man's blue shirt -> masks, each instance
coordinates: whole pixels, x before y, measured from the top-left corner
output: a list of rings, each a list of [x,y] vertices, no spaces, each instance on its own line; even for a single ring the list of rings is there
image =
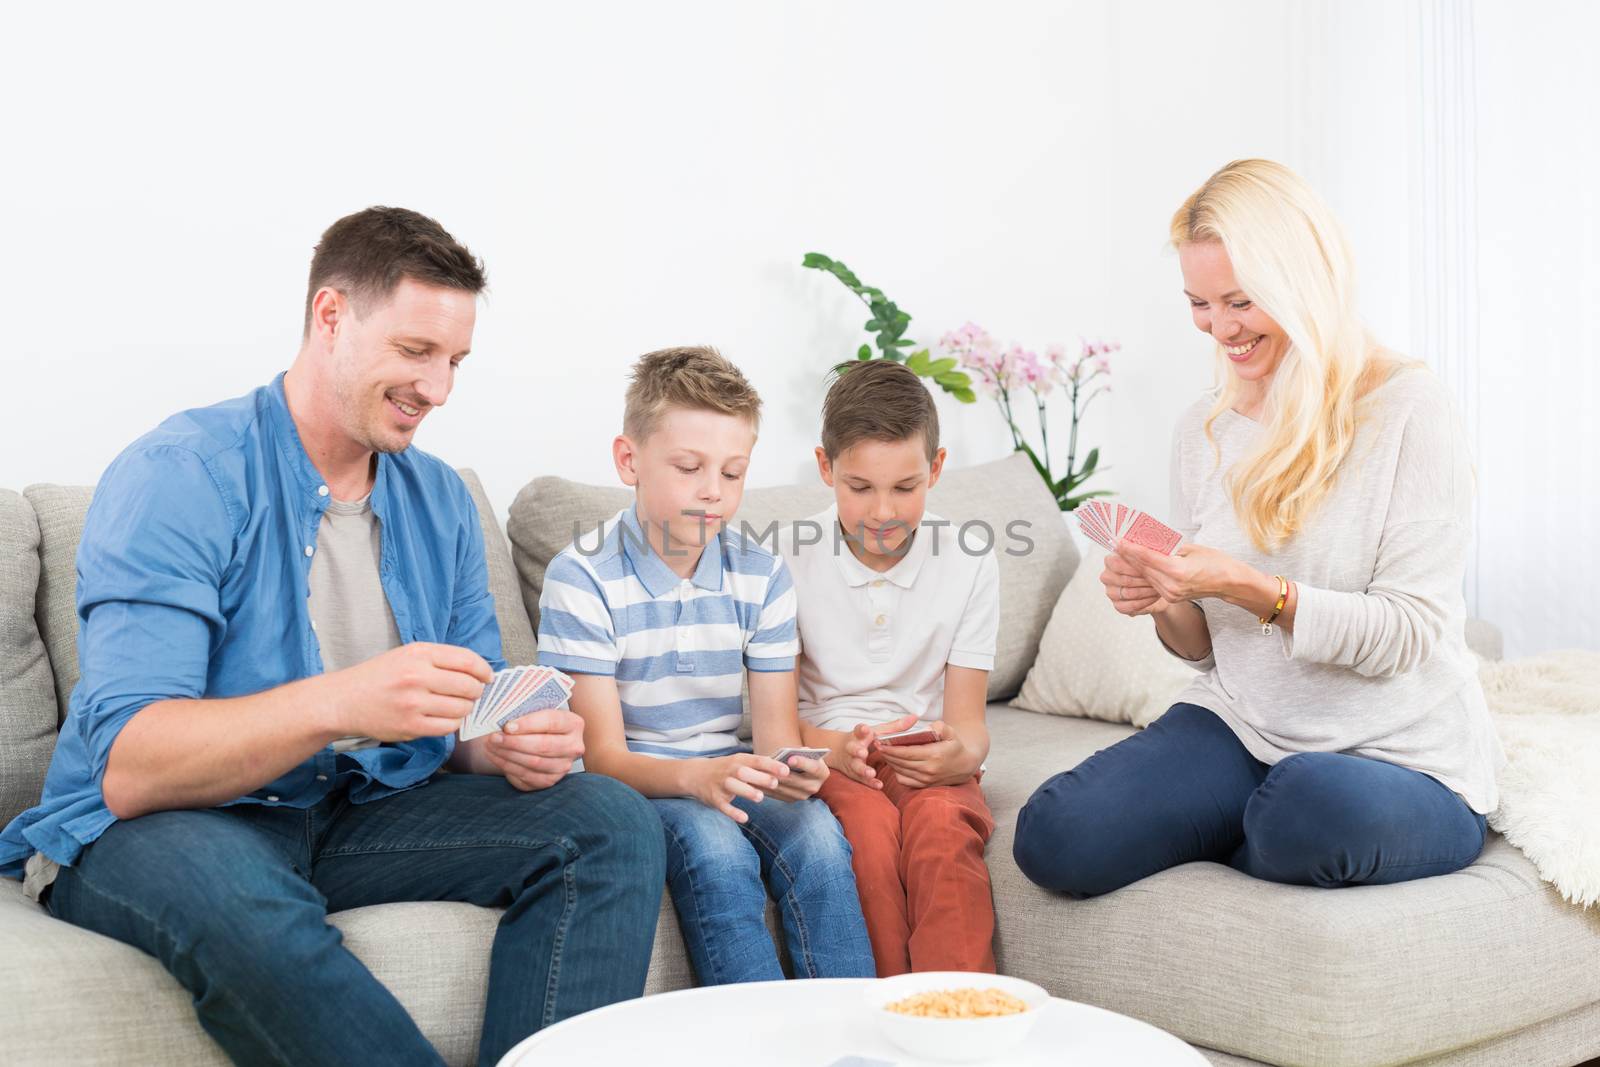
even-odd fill
[[[0,831],[0,872],[17,878],[33,851],[67,866],[114,821],[100,789],[113,741],[135,713],[161,699],[244,697],[324,671],[309,611],[308,576],[329,491],[302,445],[286,404],[282,374],[270,384],[237,399],[175,415],[125,450],[109,467],[93,494],[77,556],[78,652],[81,671],[38,804]],[[501,639],[487,582],[483,535],[472,498],[454,469],[414,447],[396,454],[379,454],[370,504],[381,528],[380,578],[402,642],[429,641],[468,647],[501,669]],[[451,735],[340,753],[327,748],[272,782],[233,802],[308,807],[340,787],[358,804],[416,786],[440,768],[454,747]]]

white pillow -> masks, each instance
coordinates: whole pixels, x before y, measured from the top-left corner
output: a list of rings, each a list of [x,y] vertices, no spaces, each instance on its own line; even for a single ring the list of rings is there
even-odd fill
[[[1011,706],[1032,711],[1129,723],[1142,728],[1164,713],[1196,675],[1195,670],[1163,649],[1150,616],[1126,617],[1115,611],[1100,580],[1105,553],[1097,548],[1088,550],[1056,603],[1042,638],[1039,653]]]

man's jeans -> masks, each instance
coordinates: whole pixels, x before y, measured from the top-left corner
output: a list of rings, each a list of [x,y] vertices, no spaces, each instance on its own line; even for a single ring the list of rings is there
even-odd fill
[[[1380,761],[1339,753],[1296,753],[1271,766],[1253,758],[1225,723],[1205,707],[1180,702],[1143,731],[1093,755],[1074,769],[1054,776],[1038,788],[1019,814],[1013,854],[1024,875],[1046,888],[1086,897],[1106,893],[1178,864],[1204,860],[1226,863],[1246,874],[1276,882],[1327,887],[1384,884],[1453,872],[1473,862],[1481,854],[1487,821],[1447,787],[1426,774]]]
[[[789,956],[797,978],[875,977],[876,971],[852,872],[850,847],[835,817],[819,798],[790,803],[769,797],[756,804],[740,798],[733,803],[751,817],[744,825],[694,799],[681,798],[653,800],[665,829],[668,883],[690,958],[701,984],[709,985],[785,978],[764,919],[768,890],[778,905]]]
[[[659,820],[642,796],[612,780],[579,773],[544,791],[521,793],[500,777],[441,773],[424,786],[362,805],[351,805],[340,792],[309,809],[253,806],[159,812],[112,825],[53,885],[46,903],[55,916],[153,954],[192,993],[201,1024],[237,1064],[439,1064],[441,1059],[394,996],[343,946],[340,932],[326,922],[326,912],[399,901],[459,901],[504,909],[490,954],[488,999],[478,1061],[492,1066],[514,1044],[545,1025],[643,992],[665,872]]]

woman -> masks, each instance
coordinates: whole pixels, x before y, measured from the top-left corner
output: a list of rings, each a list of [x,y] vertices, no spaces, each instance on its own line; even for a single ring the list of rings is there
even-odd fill
[[[1175,214],[1170,227],[1195,325],[1215,339],[1219,387],[1185,412],[1174,433],[1171,519],[1186,541],[1169,557],[1123,541],[1106,560],[1101,580],[1119,613],[1153,615],[1160,640],[1201,673],[1158,722],[1042,784],[1019,815],[1014,854],[1024,874],[1047,888],[1087,896],[1105,893],[1179,863],[1210,859],[1271,881],[1329,887],[1394,882],[1458,870],[1479,856],[1496,798],[1494,774],[1502,756],[1465,641],[1463,583],[1471,513],[1472,476],[1461,431],[1441,383],[1421,365],[1403,362],[1371,341],[1356,316],[1352,264],[1338,224],[1310,188],[1280,164],[1246,159],[1218,170]]]

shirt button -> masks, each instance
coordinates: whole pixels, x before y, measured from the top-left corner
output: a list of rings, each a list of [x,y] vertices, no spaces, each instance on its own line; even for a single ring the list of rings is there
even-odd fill
[[[325,497],[329,495],[329,487],[325,484],[318,487],[317,492],[319,496],[323,496]]]
[[[313,546],[307,545],[304,549],[304,553],[306,557],[312,557],[314,553],[314,549]]]
[[[324,782],[328,780],[328,776],[325,774],[316,774],[316,780],[320,782]]]
[[[876,625],[881,626],[885,625],[887,621],[887,616],[883,614],[879,614],[874,621]]]
[[[317,624],[315,620],[312,620],[310,624],[311,628],[314,632],[317,630]]]
[[[870,584],[875,588],[882,587],[885,583],[885,579],[877,579]]]
[[[280,797],[276,795],[268,795],[267,800],[269,802],[275,803],[279,801]]]

